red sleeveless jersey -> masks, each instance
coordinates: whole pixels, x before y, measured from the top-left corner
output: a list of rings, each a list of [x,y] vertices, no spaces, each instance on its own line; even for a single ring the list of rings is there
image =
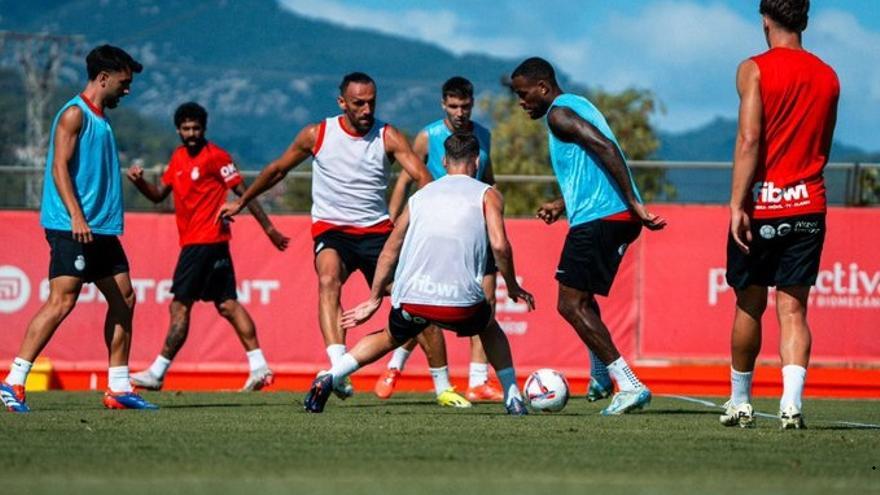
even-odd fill
[[[839,81],[833,69],[808,51],[783,48],[775,48],[751,58],[759,68],[763,114],[760,156],[751,191],[753,218],[772,218],[826,212],[826,202],[823,172],[829,156],[839,94]]]

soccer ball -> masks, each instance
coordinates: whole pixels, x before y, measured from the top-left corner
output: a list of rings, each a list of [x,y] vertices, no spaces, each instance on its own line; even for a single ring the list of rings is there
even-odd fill
[[[557,412],[562,410],[565,406],[569,398],[569,389],[567,381],[562,373],[552,369],[544,368],[534,372],[527,378],[524,388],[526,399],[533,409],[545,412]]]

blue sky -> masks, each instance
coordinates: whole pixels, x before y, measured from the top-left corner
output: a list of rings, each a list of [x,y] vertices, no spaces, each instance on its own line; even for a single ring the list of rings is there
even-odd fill
[[[360,0],[278,0],[282,5],[300,14],[353,27],[361,27],[434,43],[456,53],[474,52],[513,58],[538,55],[546,58],[577,82],[614,91],[633,86],[652,89],[666,109],[655,120],[661,129],[677,131],[698,127],[717,116],[735,117],[738,102],[733,81],[739,61],[766,49],[757,8],[759,0],[596,0],[535,2],[526,0],[483,1],[449,0],[438,2],[395,0],[376,1]],[[836,136],[840,141],[870,150],[880,149],[880,0],[812,0],[809,26],[804,36],[804,45],[836,68],[843,88]]]

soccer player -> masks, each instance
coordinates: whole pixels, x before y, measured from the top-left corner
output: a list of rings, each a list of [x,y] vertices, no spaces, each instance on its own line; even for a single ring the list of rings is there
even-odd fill
[[[727,249],[727,282],[736,292],[736,309],[732,332],[731,397],[720,420],[723,425],[747,427],[754,425],[754,415],[750,400],[752,375],[762,338],[761,317],[766,308],[769,286],[776,286],[776,310],[780,328],[780,353],[782,364],[783,388],[779,416],[783,429],[804,427],[801,399],[811,347],[811,336],[806,317],[809,290],[816,282],[824,240],[826,203],[823,170],[828,160],[836,119],[839,94],[839,81],[833,69],[802,47],[802,33],[807,27],[809,0],[762,0],[759,9],[769,50],[742,62],[738,68],[736,83],[740,99],[738,132],[735,149],[730,205],[731,215]]]
[[[490,156],[491,135],[488,129],[471,119],[473,104],[473,84],[465,78],[456,76],[443,83],[441,105],[447,116],[428,125],[417,134],[413,146],[414,152],[425,161],[429,172],[435,180],[447,174],[443,164],[445,140],[454,132],[472,132],[480,144],[480,159],[475,178],[490,185],[495,185]],[[488,370],[488,361],[478,336],[471,337],[471,360],[469,372],[469,384],[464,399],[450,385],[446,356],[445,342],[441,330],[432,325],[419,335],[418,340],[427,355],[439,405],[470,408],[471,401],[501,401],[504,393],[489,381]],[[375,394],[382,399],[390,397],[409,356],[416,344],[416,340],[411,340],[395,350],[385,372],[379,378],[375,386]],[[389,208],[393,219],[403,209],[408,187],[412,180],[407,173],[401,173],[391,197]],[[482,285],[489,305],[495,310],[496,267],[490,250],[487,257],[487,265]]]
[[[263,169],[258,177],[238,200],[225,204],[220,211],[220,218],[233,216],[245,205],[281,180],[292,169],[309,158],[313,158],[312,189],[312,233],[314,240],[315,266],[319,283],[319,322],[331,365],[337,364],[346,351],[344,330],[338,324],[341,309],[340,298],[342,286],[356,269],[362,272],[368,284],[372,284],[379,253],[393,228],[385,198],[392,159],[397,160],[421,187],[431,179],[424,165],[413,152],[404,136],[394,127],[375,118],[376,84],[366,73],[354,72],[343,77],[337,102],[343,113],[302,129],[285,152]],[[350,382],[345,381],[335,390],[340,399],[350,396],[353,392]]]
[[[619,415],[648,406],[651,399],[650,391],[643,385],[618,351],[604,322],[595,295],[607,296],[626,249],[638,236],[643,225],[652,230],[663,229],[666,220],[647,212],[616,139],[604,117],[592,103],[583,97],[563,92],[557,83],[553,67],[545,60],[535,57],[523,61],[512,73],[511,82],[521,106],[533,120],[546,116],[551,162],[564,197],[540,206],[537,216],[550,225],[566,211],[570,227],[556,273],[558,284],[558,311],[572,326],[590,351],[593,371],[600,361],[619,389],[610,404],[602,411],[602,415]],[[599,379],[604,397],[613,389],[607,375]]]
[[[103,397],[104,407],[111,409],[154,409],[158,408],[133,392],[129,379],[128,361],[132,331],[132,320],[135,298],[129,274],[129,263],[117,237],[123,233],[123,203],[119,162],[113,130],[104,110],[115,108],[121,99],[129,93],[134,74],[142,71],[143,66],[118,47],[103,45],[90,51],[86,58],[88,81],[84,90],[65,104],[56,115],[51,130],[41,209],[41,221],[50,250],[48,299],[31,320],[10,371],[0,386],[0,397],[7,411],[28,413],[24,385],[33,362],[74,307],[83,284],[94,283],[107,300],[108,309],[104,325],[104,335],[109,354],[108,389]]]
[[[232,325],[245,349],[250,369],[250,373],[242,391],[258,390],[273,383],[273,375],[259,346],[255,326],[248,312],[237,300],[235,273],[229,249],[231,234],[228,222],[217,222],[215,215],[225,201],[228,188],[240,196],[246,190],[230,154],[205,138],[208,114],[203,107],[192,101],[178,107],[174,115],[174,123],[183,144],[174,151],[159,188],[144,180],[141,166],[130,167],[127,176],[143,195],[155,203],[162,202],[173,190],[176,219],[182,248],[174,274],[172,290],[174,297],[170,307],[171,323],[162,350],[149,368],[131,376],[134,386],[160,391],[170,364],[185,342],[188,334],[192,305],[197,300],[212,301],[220,315]],[[256,200],[247,206],[275,247],[283,252],[290,240],[275,228]]]
[[[361,367],[375,361],[432,324],[454,331],[460,336],[479,335],[504,389],[506,411],[513,416],[527,414],[516,379],[507,338],[496,322],[481,284],[486,264],[487,249],[491,246],[501,273],[508,285],[509,296],[515,301],[522,298],[532,310],[534,303],[532,295],[520,287],[516,279],[511,248],[506,236],[503,219],[503,198],[496,189],[472,178],[479,164],[480,144],[471,133],[455,133],[445,141],[445,163],[447,175],[429,184],[410,198],[380,256],[369,299],[344,314],[340,323],[344,329],[366,322],[380,307],[387,285],[394,279],[388,328],[365,336],[327,372],[318,373],[304,401],[305,410],[316,413],[322,412],[331,391],[349,375]]]

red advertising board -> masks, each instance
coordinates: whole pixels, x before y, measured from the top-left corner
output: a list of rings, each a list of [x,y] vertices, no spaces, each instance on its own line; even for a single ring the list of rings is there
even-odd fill
[[[644,232],[628,253],[609,298],[600,299],[603,315],[623,354],[632,361],[644,363],[727,362],[733,311],[733,293],[724,282],[727,209],[713,206],[657,206],[653,209],[669,219],[669,227],[661,232]],[[242,217],[233,226],[232,252],[239,284],[239,297],[255,320],[263,350],[276,371],[309,372],[328,366],[317,320],[317,279],[314,273],[309,218],[302,216],[277,216],[274,221],[292,240],[288,251],[276,252],[252,218]],[[868,209],[831,209],[828,219],[829,230],[818,283],[810,299],[814,362],[880,365],[880,340],[877,336],[880,313],[880,258],[871,249],[880,243],[880,211]],[[547,226],[537,220],[519,219],[507,221],[521,284],[536,295],[537,310],[527,314],[523,305],[507,300],[503,282],[498,288],[498,317],[510,339],[516,365],[521,371],[550,366],[576,375],[587,375],[588,354],[575,333],[556,312],[557,288],[553,277],[567,225]],[[128,214],[123,239],[138,300],[135,312],[132,369],[148,365],[161,347],[167,329],[171,276],[179,250],[173,214]],[[36,212],[2,212],[0,239],[0,363],[8,362],[16,353],[27,323],[47,296],[48,249]],[[61,368],[101,369],[107,363],[101,328],[106,307],[93,285],[84,287],[77,307],[65,321],[43,354]],[[174,370],[246,370],[246,359],[234,332],[209,303],[195,305],[189,340],[174,363]],[[465,373],[469,354],[467,340],[447,336],[452,373]],[[765,343],[762,356],[771,360],[776,356],[777,334],[772,304],[765,318]],[[361,275],[356,273],[345,287],[343,305],[350,308],[368,293]],[[382,309],[370,322],[350,333],[349,342],[384,325],[387,311]],[[409,366],[424,369],[425,359],[418,352]]]

